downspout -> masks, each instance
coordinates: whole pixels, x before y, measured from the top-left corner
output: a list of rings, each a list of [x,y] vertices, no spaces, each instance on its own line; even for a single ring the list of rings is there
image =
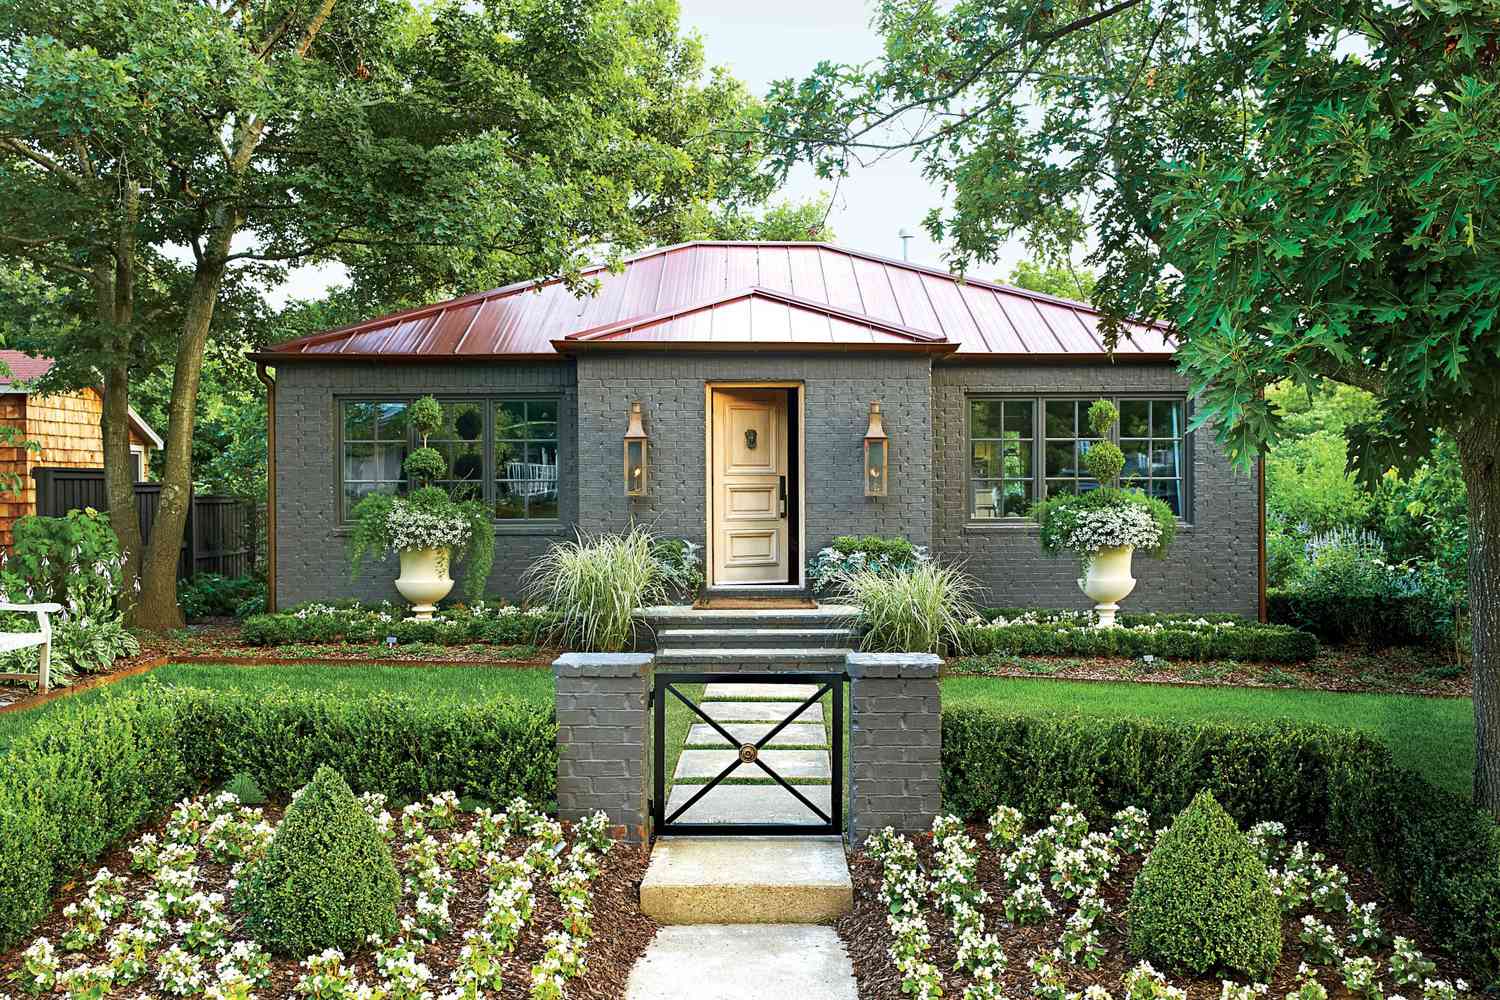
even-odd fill
[[[274,378],[268,375],[265,362],[257,362],[257,375],[267,390],[268,479],[267,486],[266,541],[267,612],[277,611],[277,530],[276,502],[277,488],[276,412],[276,384]]]

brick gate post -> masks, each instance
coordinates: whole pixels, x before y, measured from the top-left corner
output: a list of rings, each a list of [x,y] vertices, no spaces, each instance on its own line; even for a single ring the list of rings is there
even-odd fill
[[[635,653],[605,654],[568,653],[554,661],[558,754],[557,796],[560,819],[575,821],[596,810],[603,810],[613,825],[624,828],[624,840],[637,843],[646,841],[649,829],[648,799],[649,695],[655,656]]]
[[[845,663],[851,686],[850,751],[850,804],[848,830],[851,844],[858,845],[871,833],[888,825],[903,833],[926,832],[941,807],[941,728],[938,674],[941,658],[931,654],[886,654],[850,652]]]

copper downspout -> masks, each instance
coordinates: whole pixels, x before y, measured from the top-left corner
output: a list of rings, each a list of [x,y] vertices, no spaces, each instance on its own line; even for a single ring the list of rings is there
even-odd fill
[[[257,376],[267,389],[268,468],[266,528],[267,612],[277,611],[276,592],[277,567],[276,502],[277,457],[276,452],[276,384],[274,378],[267,374],[267,366],[263,361],[257,364]]]

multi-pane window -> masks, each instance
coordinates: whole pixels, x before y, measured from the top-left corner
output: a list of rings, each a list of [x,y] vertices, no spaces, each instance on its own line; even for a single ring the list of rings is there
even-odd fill
[[[1084,463],[1084,457],[1097,439],[1087,424],[1087,412],[1092,400],[1047,400],[1044,404],[1044,461],[1047,495],[1076,494],[1096,489],[1098,484],[1089,473]]]
[[[343,405],[342,448],[342,494],[343,516],[347,518],[354,505],[367,494],[375,492],[394,493],[404,490],[405,482],[402,466],[411,444],[406,418],[408,403],[399,401],[350,401]]]
[[[1023,517],[1034,502],[1045,497],[1087,492],[1100,486],[1084,465],[1084,456],[1098,440],[1087,425],[1087,410],[1096,397],[1031,399],[973,399],[969,400],[970,492],[970,518],[977,521]],[[1113,399],[1121,414],[1116,436],[1126,461],[1121,477],[1122,485],[1139,489],[1166,502],[1179,517],[1184,516],[1186,501],[1184,471],[1184,402],[1179,399]]]
[[[445,478],[435,482],[459,499],[478,499],[493,507],[497,520],[555,520],[558,516],[558,401],[554,399],[442,399],[443,425],[428,437],[427,444],[441,453],[449,469]],[[341,403],[342,516],[346,519],[359,499],[371,492],[404,493],[409,486],[401,466],[410,451],[422,443],[407,423],[408,400],[346,400]]]
[[[1120,400],[1119,444],[1126,460],[1121,478],[1125,485],[1140,488],[1149,495],[1162,500],[1181,517],[1183,510],[1183,404],[1174,400]]]
[[[972,515],[977,519],[1023,516],[1036,498],[1035,479],[1035,402],[1030,400],[991,400],[977,399],[970,402],[971,471],[970,480]]]
[[[556,400],[514,400],[496,402],[494,408],[494,508],[496,519],[554,519],[558,517],[558,413]]]

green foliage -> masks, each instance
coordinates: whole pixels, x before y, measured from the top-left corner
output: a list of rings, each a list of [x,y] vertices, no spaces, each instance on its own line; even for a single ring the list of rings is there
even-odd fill
[[[1406,908],[1446,952],[1455,957],[1473,979],[1500,984],[1500,827],[1463,798],[1435,788],[1415,774],[1393,766],[1387,747],[1359,731],[1295,725],[1197,724],[1174,720],[1111,720],[1072,715],[1021,715],[962,708],[943,710],[943,802],[962,817],[983,818],[1001,804],[1012,804],[1034,820],[1044,820],[1058,801],[1070,801],[1101,823],[1123,806],[1137,805],[1158,816],[1180,812],[1198,790],[1207,790],[1241,826],[1272,818],[1343,854],[1348,865],[1369,866],[1394,905]]]
[[[477,602],[471,605],[457,604],[445,607],[440,621],[406,620],[404,608],[390,604],[370,606],[310,604],[271,614],[262,613],[246,618],[241,629],[241,640],[250,646],[274,646],[301,643],[385,643],[393,639],[396,645],[428,644],[445,645],[466,645],[476,643],[505,646],[538,644],[559,622],[559,614],[545,608],[522,609],[503,603]]]
[[[14,521],[11,553],[0,571],[0,581],[9,599],[17,603],[57,602],[84,616],[105,616],[114,612],[119,591],[124,585],[119,545],[106,515],[92,508],[70,511],[62,517],[25,516]]]
[[[1099,399],[1090,405],[1087,411],[1087,422],[1095,437],[1104,438],[1110,436],[1119,419],[1119,411],[1109,400]],[[1112,477],[1102,477],[1101,482],[1108,483]]]
[[[351,951],[363,945],[371,935],[388,936],[396,929],[396,909],[402,885],[390,852],[373,821],[338,772],[323,766],[293,799],[263,857],[252,865],[236,897],[245,910],[245,929],[263,946],[282,955],[307,956],[331,947]]]
[[[690,600],[695,598],[705,583],[701,546],[685,539],[658,539],[653,546],[653,555],[660,567],[660,574],[664,585],[677,596]]]
[[[959,646],[965,622],[975,614],[973,598],[978,589],[974,580],[960,569],[927,560],[899,570],[863,569],[843,577],[836,583],[838,600],[860,608],[859,625],[865,630],[860,648],[868,651],[887,652],[939,653]]]
[[[1017,262],[1003,282],[1020,288],[1086,303],[1090,302],[1097,279],[1095,274],[1089,269],[1075,266],[1069,261],[1062,264],[1042,264],[1024,259]]]
[[[178,581],[178,603],[188,621],[231,616],[239,618],[263,612],[266,595],[266,581],[254,576],[229,577],[215,573],[200,573],[187,580]]]
[[[648,530],[635,524],[627,532],[586,535],[581,529],[575,539],[555,544],[526,572],[527,592],[533,600],[556,609],[561,616],[557,632],[570,649],[586,652],[616,652],[628,649],[635,635],[635,611],[662,601],[667,591],[662,565],[654,555],[656,541]]]
[[[250,774],[241,773],[233,776],[223,784],[223,791],[234,795],[241,805],[248,806],[257,806],[266,803],[268,799],[258,783]]]
[[[491,511],[483,502],[476,500],[455,500],[445,489],[430,486],[416,489],[401,497],[372,492],[361,499],[351,511],[351,529],[348,551],[352,574],[357,577],[366,559],[375,555],[429,547],[448,547],[450,565],[465,564],[463,591],[468,600],[477,601],[482,597],[494,561],[495,535]],[[423,529],[413,531],[408,527],[415,519],[427,524],[437,521],[444,525],[440,536]],[[452,542],[454,536],[461,536],[462,541]]]
[[[387,694],[352,700],[339,693],[307,693],[286,689],[235,691],[163,687],[149,683],[135,693],[75,705],[61,704],[0,754],[0,949],[15,946],[49,910],[51,891],[190,790],[245,775],[272,796],[290,796],[325,765],[345,776],[353,788],[410,800],[448,789],[498,805],[519,794],[542,804],[556,798],[556,727],[551,706],[500,696],[459,704]]]
[[[710,240],[796,242],[836,242],[837,237],[827,223],[830,199],[826,196],[800,202],[782,201],[769,206],[760,215],[732,205],[718,210],[704,209],[702,222],[689,222],[685,228],[684,238]]]
[[[1158,841],[1137,876],[1128,904],[1129,947],[1133,954],[1163,968],[1186,968],[1198,974],[1216,971],[1240,974],[1263,982],[1281,959],[1281,914],[1265,865],[1252,849],[1241,830],[1207,790],[1199,793]]]
[[[412,451],[403,462],[402,468],[409,480],[414,483],[426,484],[442,478],[447,471],[447,463],[441,453],[434,448],[423,446]]]
[[[1168,660],[1234,660],[1268,662],[1305,662],[1317,656],[1318,642],[1314,634],[1286,625],[1267,625],[1243,621],[1211,621],[1191,615],[1120,615],[1118,628],[1098,629],[1091,613],[1023,611],[1005,615],[1001,623],[985,625],[966,624],[958,631],[957,649],[973,655],[1158,657]]]
[[[835,551],[845,555],[861,554],[894,563],[902,563],[914,561],[918,554],[918,548],[906,538],[901,536],[879,536],[875,535],[853,536],[836,536],[830,545]]]
[[[435,397],[428,395],[415,400],[407,410],[407,419],[409,424],[421,438],[424,446],[429,436],[442,428],[444,420],[442,407]]]

